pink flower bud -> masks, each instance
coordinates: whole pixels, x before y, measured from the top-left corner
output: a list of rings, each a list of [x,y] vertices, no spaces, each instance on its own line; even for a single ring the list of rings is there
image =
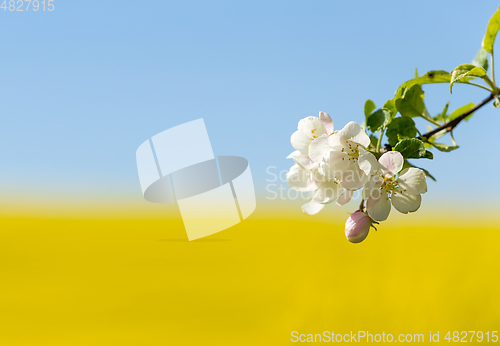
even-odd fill
[[[371,223],[370,217],[364,212],[358,210],[349,216],[346,222],[345,227],[345,233],[348,240],[353,243],[357,243],[361,242],[366,238],[368,234],[370,229]]]

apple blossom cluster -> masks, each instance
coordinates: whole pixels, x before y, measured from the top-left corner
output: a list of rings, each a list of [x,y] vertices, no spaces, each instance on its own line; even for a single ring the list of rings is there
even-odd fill
[[[369,149],[371,142],[369,137],[361,126],[355,122],[350,122],[340,130],[334,131],[333,121],[327,113],[320,112],[318,117],[311,116],[300,120],[297,131],[291,135],[291,143],[296,151],[289,155],[295,162],[286,176],[290,187],[300,192],[310,192],[311,200],[302,206],[303,212],[309,215],[316,214],[328,204],[335,202],[338,207],[350,202],[354,191],[363,188],[362,198],[366,203],[366,211],[358,210],[347,219],[346,226],[346,236],[352,242],[360,242],[365,239],[371,226],[378,221],[383,221],[388,218],[392,205],[395,209],[404,214],[417,211],[421,203],[421,194],[427,192],[426,177],[424,170],[412,167],[403,169],[404,159],[400,152],[394,151],[384,152],[378,159]]]
[[[340,130],[335,131],[333,121],[327,113],[320,112],[318,117],[311,116],[300,120],[297,131],[291,135],[291,144],[296,151],[289,155],[295,162],[287,174],[287,180],[290,187],[298,191],[310,193],[310,200],[302,206],[303,212],[309,215],[317,214],[328,204],[344,205],[350,201],[354,192],[362,189],[360,206],[348,219],[345,225],[345,234],[350,242],[359,243],[366,238],[371,227],[388,218],[392,207],[405,214],[417,211],[421,204],[421,195],[427,192],[426,177],[436,180],[428,171],[417,167],[408,160],[417,159],[433,159],[433,150],[449,152],[459,148],[453,135],[454,128],[463,121],[468,121],[477,110],[492,101],[495,108],[500,108],[500,88],[495,84],[494,61],[494,43],[500,27],[500,6],[489,21],[481,47],[472,62],[459,65],[450,72],[439,70],[432,70],[420,76],[415,70],[415,76],[398,87],[394,97],[386,101],[378,110],[373,101],[367,100],[364,107],[365,120],[362,126],[351,121]],[[432,116],[425,104],[423,84],[448,83],[451,93],[454,85],[459,84],[477,87],[489,91],[490,95],[478,104],[468,103],[449,112],[450,102],[446,103],[442,111]],[[415,117],[428,122],[426,132],[417,130]],[[450,134],[451,144],[439,142],[440,137]],[[489,65],[488,54],[492,63],[488,72]],[[388,142],[382,146],[384,138]]]

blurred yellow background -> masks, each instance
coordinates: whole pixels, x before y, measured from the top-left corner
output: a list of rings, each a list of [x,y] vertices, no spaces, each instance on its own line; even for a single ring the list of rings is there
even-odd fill
[[[429,332],[500,330],[500,281],[498,272],[500,232],[496,212],[472,210],[460,212],[429,207],[420,213],[405,216],[395,213],[361,244],[351,244],[345,239],[343,225],[347,216],[346,209],[330,208],[318,216],[308,217],[300,213],[299,204],[282,205],[278,208],[261,201],[255,213],[243,223],[207,238],[189,242],[175,206],[156,205],[145,202],[134,205],[86,204],[72,210],[45,203],[45,209],[26,211],[7,203],[2,204],[0,243],[0,317],[0,345],[291,345],[291,332],[308,333],[367,331],[374,333],[423,333],[427,339]]]

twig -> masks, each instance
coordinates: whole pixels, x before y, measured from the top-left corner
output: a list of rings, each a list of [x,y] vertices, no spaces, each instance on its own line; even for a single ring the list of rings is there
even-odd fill
[[[363,197],[359,206],[359,210],[362,211],[364,211],[364,200]]]
[[[451,121],[429,132],[417,137],[417,139],[422,140],[428,139],[434,135],[444,130],[448,132],[452,131],[458,124],[468,116],[482,107],[488,103],[495,98],[499,94],[493,93],[489,97],[484,100],[458,117]]]
[[[383,136],[384,136],[385,128],[385,126],[383,126],[381,130],[380,136],[378,140],[376,148],[376,152],[380,152],[381,145]]]

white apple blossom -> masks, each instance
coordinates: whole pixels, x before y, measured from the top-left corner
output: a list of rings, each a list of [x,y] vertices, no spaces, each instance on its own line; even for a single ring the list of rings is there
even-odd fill
[[[287,181],[289,186],[293,189],[300,192],[315,191],[317,188],[317,184],[314,178],[314,173],[309,169],[307,169],[300,165],[296,163],[290,169],[286,176]]]
[[[329,135],[333,133],[334,127],[333,122],[331,118],[327,113],[323,112],[319,112],[319,117],[310,116],[303,119],[299,121],[298,126],[298,130],[292,134],[291,139],[291,143],[294,149],[295,149],[304,155],[308,157],[309,148],[309,144],[315,139],[323,135]]]
[[[311,169],[307,169],[299,164],[297,162],[286,175],[287,181],[291,188],[301,192],[311,192],[311,200],[302,207],[302,209],[306,214],[311,215],[315,214],[322,210],[326,204],[332,203],[334,201],[339,197],[344,189],[340,181],[334,178],[329,178],[324,175],[321,166],[316,164]]]
[[[297,164],[301,166],[307,170],[311,170],[313,166],[317,166],[319,165],[315,163],[306,155],[297,150],[293,152],[286,158],[292,158],[295,162]]]
[[[404,161],[403,155],[396,151],[392,151],[384,154],[379,158],[380,167],[376,174],[371,177],[364,187],[363,192],[363,197],[366,201],[366,207],[368,215],[374,220],[379,221],[383,221],[387,219],[391,209],[391,203],[400,212],[404,214],[417,211],[421,204],[421,194],[427,192],[426,176],[423,170],[416,168],[407,168],[401,171]]]
[[[291,137],[291,142],[296,151],[289,155],[288,158],[293,158],[296,163],[287,174],[287,182],[291,188],[302,192],[307,191],[311,191],[311,200],[302,207],[304,213],[311,215],[317,213],[323,209],[325,205],[334,201],[341,195],[343,188],[339,180],[334,178],[329,178],[324,175],[324,167],[321,167],[320,163],[313,162],[308,155],[310,143],[320,136],[325,135],[331,135],[334,129],[334,125],[330,116],[324,112],[319,112],[319,117],[307,117],[299,121],[298,129]]]
[[[378,164],[375,156],[366,150],[370,143],[370,139],[358,123],[354,122],[349,122],[344,128],[329,135],[324,134],[313,140],[309,146],[308,157],[314,162],[327,162],[328,170],[328,174],[336,176],[340,174],[339,178],[345,188],[349,190],[356,190],[362,187],[368,180],[370,175],[378,169]]]
[[[326,180],[328,181],[321,182],[317,190],[312,193],[311,200],[307,203],[302,206],[302,210],[305,214],[310,215],[316,214],[322,210],[326,205],[331,203],[337,199],[341,194],[344,189],[343,188],[340,182],[333,180]]]

